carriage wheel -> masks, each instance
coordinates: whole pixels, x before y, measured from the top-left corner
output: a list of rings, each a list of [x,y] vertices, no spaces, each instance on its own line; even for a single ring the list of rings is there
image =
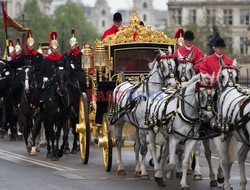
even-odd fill
[[[107,172],[110,172],[112,167],[112,143],[111,130],[111,126],[108,119],[108,115],[106,112],[103,116],[102,127],[102,138],[99,139],[98,145],[101,147],[102,147],[103,157],[103,161],[105,168]]]
[[[83,164],[87,164],[88,163],[89,155],[90,137],[90,130],[88,106],[87,98],[86,93],[83,93],[81,97],[80,96],[79,113],[79,124],[77,124],[76,130],[79,134],[80,150],[80,152]]]

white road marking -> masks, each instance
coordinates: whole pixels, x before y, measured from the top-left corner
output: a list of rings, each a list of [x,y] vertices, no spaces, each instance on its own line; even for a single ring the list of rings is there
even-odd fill
[[[12,161],[7,158],[10,158],[11,158],[13,162],[13,159],[15,159],[31,163],[37,165],[45,167],[54,169],[60,171],[70,171],[75,170],[75,169],[59,165],[50,163],[45,161],[40,161],[42,160],[34,159],[26,156],[18,155],[20,154],[15,154],[15,153],[3,150],[0,150],[0,154],[2,159],[6,158],[5,160],[7,160]]]

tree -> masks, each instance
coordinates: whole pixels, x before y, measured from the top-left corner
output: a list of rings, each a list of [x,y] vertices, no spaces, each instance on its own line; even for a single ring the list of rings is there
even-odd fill
[[[67,49],[69,40],[71,36],[71,28],[75,28],[76,33],[76,37],[78,40],[79,46],[82,40],[86,43],[94,43],[95,39],[99,36],[98,35],[93,25],[89,22],[86,19],[82,8],[78,6],[70,0],[67,3],[58,7],[54,14],[54,29],[56,29],[59,33],[59,39],[58,39],[64,47],[63,46],[64,51]]]

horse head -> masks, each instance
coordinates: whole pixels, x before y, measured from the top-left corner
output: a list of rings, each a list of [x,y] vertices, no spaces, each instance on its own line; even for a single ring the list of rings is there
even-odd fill
[[[157,77],[153,75],[158,72],[158,78],[159,76],[160,78],[161,83],[165,85],[166,86],[171,85],[175,85],[176,83],[175,79],[176,73],[176,65],[174,59],[172,55],[172,50],[171,46],[169,46],[167,51],[165,52],[160,50],[160,49],[158,50],[159,52],[154,61],[148,64],[151,71],[150,70],[149,76],[153,77]]]
[[[221,89],[224,89],[228,87],[232,87],[236,85],[238,82],[238,80],[240,72],[239,68],[237,66],[237,62],[235,58],[232,65],[227,64],[223,64],[219,73],[218,82],[219,80],[219,85]]]
[[[66,91],[67,86],[66,88],[67,82],[67,72],[65,68],[60,66],[56,68],[54,72],[55,74],[55,78],[56,90],[59,95],[60,97],[61,95],[61,97],[65,95],[67,90]]]
[[[214,100],[216,97],[217,82],[216,78],[214,74],[212,76],[208,74],[204,74],[200,73],[200,81],[196,83],[196,88],[197,96],[199,111],[199,116],[201,120],[207,122],[211,120],[214,116]]]
[[[192,50],[191,53],[187,56],[182,56],[178,50],[178,69],[177,67],[178,73],[178,77],[180,80],[180,82],[185,82],[190,80],[195,74],[192,61],[193,59],[194,54]]]
[[[28,94],[36,87],[36,82],[34,74],[34,69],[32,65],[26,65],[22,68],[21,73],[21,77],[22,83],[24,87],[24,91],[27,95]]]

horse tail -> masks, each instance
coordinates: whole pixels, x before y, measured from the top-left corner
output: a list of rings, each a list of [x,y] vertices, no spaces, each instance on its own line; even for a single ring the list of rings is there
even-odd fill
[[[234,162],[235,159],[236,161],[237,155],[237,145],[238,143],[235,137],[233,135],[230,139],[229,144],[229,150],[228,155],[229,153],[229,158],[231,159],[230,161]]]

